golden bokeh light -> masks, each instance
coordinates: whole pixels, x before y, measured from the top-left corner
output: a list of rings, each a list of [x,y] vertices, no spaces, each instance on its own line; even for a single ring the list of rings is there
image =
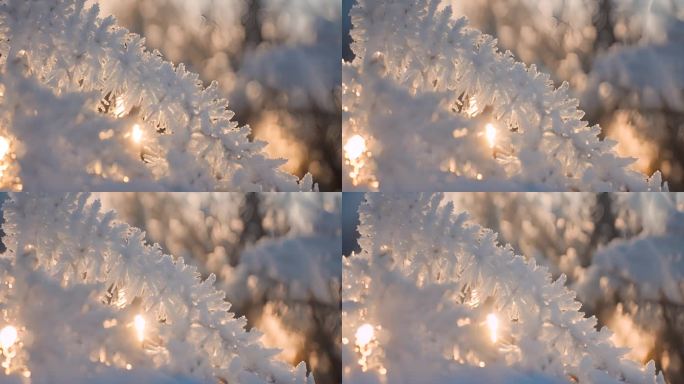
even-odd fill
[[[488,314],[486,319],[487,327],[489,328],[490,336],[492,343],[496,343],[498,339],[498,336],[499,320],[495,313],[491,313],[489,314]]]
[[[367,149],[365,139],[361,136],[357,134],[353,136],[348,140],[344,146],[344,150],[347,158],[351,161],[355,160],[362,156]]]
[[[5,355],[9,349],[15,344],[18,339],[18,331],[14,326],[8,325],[3,328],[0,332],[0,345],[2,348]]]
[[[135,316],[134,321],[134,326],[135,328],[138,341],[143,342],[145,338],[145,332],[146,322],[145,318],[141,315],[139,314]]]
[[[132,128],[131,135],[132,140],[137,144],[141,142],[143,137],[143,133],[141,128],[139,124],[135,124]]]
[[[495,127],[492,123],[487,123],[485,127],[485,136],[487,140],[488,144],[490,148],[494,148],[496,144],[497,132],[496,128]]]
[[[355,334],[356,344],[361,347],[365,346],[373,340],[375,331],[372,325],[368,324],[362,324],[357,330]]]

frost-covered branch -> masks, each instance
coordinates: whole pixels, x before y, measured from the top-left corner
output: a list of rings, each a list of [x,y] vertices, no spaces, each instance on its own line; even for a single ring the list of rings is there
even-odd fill
[[[65,92],[58,96],[33,78],[20,75],[16,66],[7,65],[5,74],[0,75],[0,81],[4,94],[0,108],[1,120],[13,139],[9,144],[11,155],[5,154],[6,168],[1,177],[15,189],[63,191],[73,190],[77,186],[90,190],[142,189],[147,190],[159,189],[158,185],[154,184],[151,172],[139,158],[138,148],[131,146],[125,122],[91,111],[90,107],[100,102],[94,93]],[[92,177],[98,173],[103,177]]]
[[[658,190],[663,188],[659,172],[650,179],[627,168],[634,160],[619,157],[613,149],[615,142],[599,139],[600,128],[581,121],[584,113],[577,109],[578,102],[570,97],[567,83],[555,89],[548,76],[515,61],[510,53],[500,53],[493,38],[468,27],[466,18],[453,20],[450,7],[441,9],[439,0],[404,1],[400,0],[374,1],[360,0],[352,10],[354,62],[343,65],[343,140],[346,154],[345,183],[349,188],[421,190],[430,185],[432,190],[584,190],[599,191],[622,190]]]
[[[50,286],[59,286],[79,296],[84,305],[74,310],[90,322],[89,329],[99,322],[101,327],[85,333],[75,325],[73,329],[83,341],[78,343],[80,349],[50,356],[55,365],[44,366],[31,360],[39,358],[31,353],[30,344],[13,362],[19,373],[31,369],[31,375],[47,375],[54,366],[60,366],[64,370],[86,366],[89,372],[101,373],[116,368],[122,371],[131,366],[204,382],[215,381],[230,383],[307,383],[304,364],[295,369],[271,359],[277,352],[263,347],[258,340],[259,332],[245,332],[245,318],[234,318],[222,293],[214,289],[214,275],[201,282],[196,268],[185,265],[182,259],[174,260],[160,251],[158,247],[145,245],[142,231],[115,221],[115,212],[101,213],[99,202],[87,203],[88,194],[51,197],[17,194],[4,205],[5,222],[3,229],[7,235],[4,241],[8,249],[2,257],[3,273],[17,280],[23,276],[13,272],[30,259],[30,268]],[[31,343],[47,343],[37,339],[49,330],[38,329],[51,323],[34,319],[22,319],[32,310],[16,306],[28,305],[20,299],[8,301],[2,309],[2,322],[19,328],[20,339]],[[110,326],[129,324],[136,313],[133,323],[143,350],[132,354],[134,361],[119,354],[108,355],[110,350],[117,352],[121,347],[121,338],[110,336],[110,332],[121,332],[119,326],[110,331]],[[15,297],[25,290],[40,289],[41,280],[24,279],[28,285],[11,283],[10,277],[2,288],[5,295]],[[72,304],[64,309],[52,307],[43,309],[51,312],[49,318],[60,321]],[[71,365],[71,355],[78,359],[80,365]],[[88,304],[88,300],[96,300],[107,305]],[[107,317],[108,321],[100,322],[101,317]]]
[[[56,98],[63,97],[73,106],[60,115],[48,114],[45,119],[87,121],[72,129],[84,135],[90,119],[101,119],[91,113],[98,110],[98,105],[91,100],[78,109],[78,94],[95,95],[102,101],[99,110],[119,119],[125,117],[127,128],[112,123],[113,137],[128,136],[137,153],[126,162],[120,162],[113,181],[120,182],[123,174],[132,182],[157,183],[161,189],[188,190],[310,190],[314,187],[308,174],[298,186],[296,178],[277,169],[284,161],[266,158],[263,152],[264,142],[249,141],[249,127],[238,127],[215,83],[204,89],[196,74],[188,73],[182,64],[175,67],[161,58],[158,52],[146,52],[143,39],[115,25],[113,18],[99,19],[97,5],[85,10],[85,0],[5,0],[0,3],[0,52],[3,63],[3,76],[19,76],[8,68],[16,60],[23,60],[25,75],[51,90]],[[96,179],[109,178],[109,172],[86,162],[98,156],[97,145],[79,146],[76,153],[82,161],[80,174],[87,174]],[[12,108],[4,108],[2,119],[6,124],[1,134],[12,142],[20,139],[21,115],[15,116]],[[29,101],[14,86],[4,90],[9,100]],[[133,167],[123,167],[136,158],[147,170],[149,177],[145,178]],[[32,149],[15,153],[20,159],[16,167],[31,161]],[[39,115],[44,111],[31,104],[20,107]],[[21,142],[22,146],[45,146],[46,141],[35,142]],[[39,181],[21,180],[25,187],[37,185]],[[53,142],[55,152],[69,150]],[[32,173],[13,171],[25,177],[36,176]]]
[[[497,245],[495,233],[471,222],[465,213],[455,214],[451,203],[443,204],[441,195],[383,195],[371,194],[360,210],[359,243],[362,250],[344,261],[343,290],[343,342],[346,346],[343,361],[348,382],[476,382],[478,372],[505,383],[506,377],[535,378],[542,382],[617,383],[663,383],[662,375],[656,376],[653,361],[644,367],[623,357],[625,350],[615,347],[606,328],[597,332],[595,318],[585,318],[573,293],[564,286],[565,278],[552,281],[546,269],[515,255],[511,249]]]
[[[339,309],[341,289],[340,230],[340,195],[325,193],[276,193],[254,194],[230,193],[196,194],[163,193],[115,194],[100,194],[104,206],[116,210],[122,220],[146,231],[146,238],[151,243],[158,242],[165,252],[184,258],[187,263],[197,266],[204,277],[214,273],[217,277],[216,286],[224,291],[234,313],[247,318],[249,328],[254,327],[264,334],[261,340],[266,346],[281,349],[276,358],[294,365],[304,361],[317,380],[324,382],[339,382],[341,375],[339,342],[341,330]]]

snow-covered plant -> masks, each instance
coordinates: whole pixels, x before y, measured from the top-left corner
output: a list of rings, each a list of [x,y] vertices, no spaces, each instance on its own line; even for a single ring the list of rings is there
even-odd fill
[[[283,161],[266,158],[263,152],[264,142],[249,140],[250,127],[239,127],[215,83],[204,89],[197,75],[187,72],[182,64],[175,67],[161,58],[159,53],[146,51],[143,39],[115,25],[113,18],[99,19],[97,4],[86,10],[84,0],[2,0],[0,4],[0,117],[0,150],[3,171],[0,185],[6,188],[30,190],[142,189],[203,190],[310,190],[314,187],[309,174],[298,183],[295,177],[278,170]]]
[[[341,181],[341,110],[340,13],[339,0],[232,0],[226,1],[204,0],[99,0],[103,14],[115,15],[119,24],[146,38],[146,47],[160,50],[171,62],[183,62],[191,72],[197,72],[205,83],[216,80],[220,91],[229,101],[239,123],[250,125],[254,138],[269,142],[264,151],[272,157],[288,159],[281,169],[300,176],[309,171],[323,190],[339,189]]]
[[[283,236],[276,238],[264,237],[245,249],[240,256],[240,263],[234,267],[224,264],[219,283],[238,313],[245,313],[252,324],[264,333],[265,345],[283,349],[284,358],[291,363],[297,363],[303,358],[309,362],[317,381],[336,382],[340,380],[340,344],[341,322],[340,311],[342,266],[339,257],[341,253],[340,200],[338,195],[324,206],[320,194],[312,193],[304,195],[297,193],[290,196],[279,194],[265,196],[265,205],[287,207],[285,215],[291,216],[287,221],[291,229]]]
[[[187,263],[197,266],[202,275],[216,274],[216,285],[224,290],[232,311],[247,318],[248,326],[255,327],[264,334],[261,340],[266,346],[283,350],[277,357],[294,365],[304,360],[318,382],[340,382],[340,316],[339,312],[341,276],[340,247],[341,242],[340,215],[341,196],[337,193],[267,193],[253,194],[231,193],[104,193],[99,195],[105,207],[114,208],[123,220],[146,231],[148,240],[157,243],[168,253],[183,257]]]
[[[684,0],[550,0],[541,2],[532,0],[477,0],[473,1],[443,0],[453,6],[454,14],[467,16],[474,27],[497,38],[501,49],[511,50],[516,57],[528,64],[536,64],[558,84],[568,80],[573,95],[577,96],[589,122],[600,124],[604,129],[603,133],[618,142],[616,149],[620,155],[639,158],[634,167],[644,172],[661,169],[671,188],[680,189],[684,172],[684,163],[679,155],[681,143],[679,132],[684,108],[684,78],[681,63],[684,29]]]
[[[680,382],[683,376],[684,353],[681,340],[684,333],[684,234],[684,214],[681,203],[682,195],[621,196],[619,217],[624,217],[627,210],[637,210],[644,228],[640,235],[630,238],[616,238],[604,247],[594,253],[591,264],[583,272],[574,286],[586,310],[597,315],[601,321],[615,330],[615,341],[621,345],[632,347],[631,355],[638,360],[654,359],[660,364],[670,382]]]
[[[226,93],[230,94],[233,107],[239,110],[263,108],[268,99],[265,94],[274,91],[280,94],[296,96],[283,99],[294,110],[316,105],[323,110],[339,110],[333,90],[340,85],[340,11],[339,2],[331,0],[235,0],[228,2],[201,0],[190,2],[182,0],[99,0],[104,13],[116,15],[121,23],[135,25],[146,39],[148,45],[168,53],[172,61],[181,61],[196,69],[203,78],[215,78]]]
[[[594,255],[606,244],[626,241],[641,236],[659,236],[666,232],[667,225],[681,208],[684,197],[680,194],[616,193],[449,193],[446,198],[453,202],[456,210],[467,210],[473,221],[497,232],[500,244],[510,244],[514,250],[548,267],[555,277],[564,272],[572,283],[592,264]]]
[[[477,0],[470,2],[454,0],[444,0],[443,4],[451,5],[455,17],[464,15],[468,18],[472,26],[496,38],[501,49],[508,50],[525,63],[535,63],[543,70],[548,72],[555,81],[568,81],[573,88],[586,79],[586,67],[590,65],[596,50],[604,49],[612,42],[604,41],[609,31],[607,20],[598,19],[600,16],[611,17],[603,13],[605,5],[612,5],[615,0],[550,0],[543,3],[532,0],[510,0],[504,3],[493,0]],[[522,22],[523,17],[528,22]]]
[[[574,300],[575,294],[564,286],[565,278],[552,281],[546,269],[513,253],[510,248],[498,246],[495,233],[469,221],[467,213],[454,214],[453,203],[444,204],[442,195],[391,195],[369,194],[360,210],[360,253],[352,255],[343,261],[343,366],[345,383],[452,383],[542,382],[555,383],[664,383],[662,376],[656,375],[653,361],[644,367],[624,357],[625,350],[616,347],[610,339],[612,333],[604,328],[597,332],[595,318],[587,318],[579,311],[580,303]]]
[[[499,244],[509,244],[514,250],[548,268],[555,278],[562,273],[567,276],[566,286],[576,291],[585,312],[598,318],[599,324],[609,326],[614,333],[613,339],[618,345],[630,348],[629,357],[642,362],[653,359],[669,382],[680,382],[684,376],[684,352],[678,342],[684,333],[681,320],[684,315],[682,303],[677,299],[681,284],[681,227],[684,196],[680,194],[632,193],[599,194],[583,193],[548,194],[544,193],[451,193],[446,197],[455,204],[455,210],[468,210],[471,220],[497,232]]]
[[[258,340],[260,335],[257,331],[245,332],[245,318],[234,318],[222,293],[214,288],[214,275],[201,282],[196,268],[162,253],[158,246],[145,245],[142,231],[116,221],[114,211],[102,213],[99,202],[88,203],[88,194],[55,197],[16,193],[3,207],[6,251],[0,256],[0,328],[0,338],[5,378],[28,383],[123,382],[307,383],[306,369],[303,363],[296,369],[272,359],[277,351],[266,349]]]
[[[548,267],[555,277],[564,272],[572,283],[592,264],[594,255],[606,244],[626,241],[642,236],[659,236],[666,232],[669,224],[681,209],[683,196],[679,194],[619,193],[449,193],[445,196],[452,202],[457,210],[467,210],[473,221],[498,233],[499,243],[511,245],[514,250]]]
[[[627,168],[634,160],[619,157],[613,149],[615,142],[599,139],[600,129],[581,120],[584,113],[577,109],[578,102],[570,97],[567,83],[554,89],[549,76],[515,61],[510,53],[500,53],[493,38],[468,27],[466,18],[452,19],[451,8],[442,6],[439,0],[391,0],[381,1],[359,0],[351,11],[354,60],[343,65],[343,140],[346,160],[343,181],[347,188],[394,190],[439,190],[653,190],[662,189],[660,173],[655,173],[650,179]]]
[[[617,233],[603,235],[604,229],[598,221],[616,218],[611,214],[610,197],[591,193],[448,193],[445,198],[453,202],[456,210],[467,210],[473,221],[497,233],[500,245],[509,244],[514,251],[534,260],[539,264],[548,268],[555,278],[564,272],[571,283],[580,272],[580,268],[588,265],[597,247],[611,240]],[[609,199],[607,208],[599,204],[605,198]],[[603,213],[604,207],[608,212]]]
[[[144,231],[149,242],[159,244],[165,253],[184,258],[186,262],[197,266],[203,275],[218,274],[224,264],[238,264],[239,255],[246,242],[242,237],[251,238],[250,227],[243,218],[240,211],[247,205],[250,194],[217,192],[209,193],[180,193],[172,192],[150,193],[128,193],[98,193],[94,196],[100,200],[106,210],[115,210],[121,220]]]
[[[617,103],[645,109],[663,106],[677,110],[682,108],[682,91],[684,84],[676,59],[681,53],[682,24],[684,2],[680,0],[602,0],[598,1],[578,0],[550,0],[542,3],[531,0],[515,0],[499,3],[494,0],[479,0],[468,2],[444,0],[454,7],[455,14],[468,16],[473,25],[496,36],[503,48],[508,49],[527,63],[537,63],[557,80],[570,82],[575,90],[582,95],[582,102],[590,115],[597,109]]]

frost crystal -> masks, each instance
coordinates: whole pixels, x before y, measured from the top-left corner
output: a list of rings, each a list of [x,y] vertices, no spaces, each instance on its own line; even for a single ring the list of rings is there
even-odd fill
[[[345,383],[453,383],[504,382],[587,383],[664,383],[661,375],[656,376],[653,361],[644,367],[624,357],[625,350],[614,346],[608,329],[596,330],[596,318],[584,318],[574,293],[564,286],[564,276],[552,282],[546,269],[513,253],[511,249],[498,246],[495,233],[471,222],[465,213],[454,214],[452,203],[443,203],[441,195],[408,195],[398,196],[370,194],[360,210],[360,252],[344,260],[343,283],[343,359]]]
[[[60,383],[117,381],[141,382],[308,383],[304,363],[295,369],[272,358],[278,352],[264,348],[259,341],[260,335],[257,331],[245,332],[245,318],[235,319],[222,293],[214,288],[214,275],[201,282],[197,269],[160,252],[158,246],[145,245],[142,231],[116,221],[114,212],[101,213],[99,201],[89,203],[87,194],[52,197],[17,194],[4,205],[6,252],[0,256],[0,326],[10,325],[18,329],[18,339],[8,354],[3,353],[5,373],[25,381]]]
[[[500,53],[493,38],[468,27],[466,18],[453,20],[450,7],[442,7],[439,0],[389,0],[381,1],[359,0],[352,11],[354,61],[343,64],[343,141],[346,151],[344,179],[345,188],[420,191],[429,185],[431,190],[543,190],[566,191],[660,190],[664,188],[658,171],[650,179],[628,168],[634,159],[620,158],[613,149],[615,142],[599,139],[600,128],[581,121],[584,113],[577,109],[578,102],[570,98],[567,83],[554,90],[548,75],[515,61],[510,52]],[[361,143],[363,138],[363,149],[351,142]]]
[[[250,127],[239,127],[214,83],[204,89],[197,75],[187,72],[182,64],[175,67],[161,58],[158,52],[146,52],[143,39],[115,25],[113,18],[99,19],[97,4],[85,10],[85,0],[2,0],[0,8],[0,135],[9,146],[0,162],[0,185],[6,188],[30,190],[67,190],[162,189],[202,191],[209,190],[310,190],[314,187],[308,174],[298,183],[297,178],[278,169],[285,161],[265,158],[262,142],[249,140]]]

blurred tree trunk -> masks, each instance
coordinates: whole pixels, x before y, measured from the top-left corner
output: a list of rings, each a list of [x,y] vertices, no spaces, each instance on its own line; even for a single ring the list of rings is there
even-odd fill
[[[265,235],[262,223],[263,217],[260,207],[261,204],[259,194],[251,192],[246,194],[243,204],[240,208],[239,215],[243,224],[243,228],[236,251],[231,253],[229,264],[234,267],[239,263],[240,253],[247,245],[255,242]]]
[[[612,0],[598,0],[598,6],[597,13],[594,15],[593,22],[596,32],[596,38],[594,42],[594,56],[599,52],[605,51],[617,42],[614,32],[614,27],[612,17],[613,7]]]
[[[684,337],[682,334],[682,306],[668,300],[662,292],[660,303],[662,310],[663,318],[665,325],[662,331],[657,337],[655,348],[652,352],[654,356],[648,356],[655,359],[657,368],[663,370],[666,378],[672,383],[679,382],[683,379],[682,374],[682,363],[684,363]]]
[[[317,382],[336,384],[342,382],[342,367],[340,349],[336,346],[342,340],[338,340],[341,336],[341,318],[338,313],[341,313],[341,302],[337,309],[310,299],[309,306],[312,310],[312,317],[315,324],[313,331],[307,339],[307,343],[306,350],[312,352],[318,362],[319,365],[323,364],[327,369],[322,370],[313,369],[314,376]],[[330,327],[330,319],[335,319],[339,321],[334,327]],[[310,359],[307,355],[307,366],[311,369]]]
[[[596,202],[592,216],[594,221],[594,230],[591,236],[588,252],[580,256],[581,258],[581,267],[586,268],[591,264],[592,255],[600,245],[605,244],[618,236],[618,233],[615,224],[616,217],[613,211],[613,199],[610,193],[601,193],[596,197]]]
[[[260,17],[262,5],[260,0],[247,0],[245,5],[247,5],[245,14],[243,17],[243,22],[245,33],[244,45],[243,52],[256,47],[260,45],[263,40]]]

